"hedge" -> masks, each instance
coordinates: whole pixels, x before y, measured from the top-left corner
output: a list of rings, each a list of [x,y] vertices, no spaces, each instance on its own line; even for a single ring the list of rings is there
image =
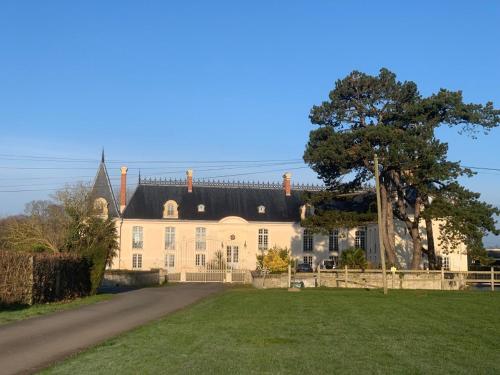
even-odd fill
[[[51,254],[43,253],[37,254],[8,251],[0,251],[0,304],[30,304],[43,303],[76,298],[89,295],[91,288],[90,272],[91,266],[89,261],[81,257],[70,254]]]

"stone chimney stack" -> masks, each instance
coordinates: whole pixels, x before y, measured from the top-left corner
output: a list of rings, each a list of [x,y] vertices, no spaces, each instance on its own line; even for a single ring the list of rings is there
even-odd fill
[[[122,166],[121,169],[121,178],[120,199],[120,212],[123,213],[124,209],[125,209],[127,196],[126,195],[127,177],[127,173],[128,169],[126,166]]]
[[[190,169],[186,171],[187,180],[187,184],[188,192],[191,193],[193,189],[193,171]]]
[[[286,197],[291,195],[291,174],[290,172],[286,172],[283,176],[283,186]]]

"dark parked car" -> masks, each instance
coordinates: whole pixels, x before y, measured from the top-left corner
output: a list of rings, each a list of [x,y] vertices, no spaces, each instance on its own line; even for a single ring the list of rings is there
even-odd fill
[[[296,270],[296,272],[314,272],[313,269],[310,264],[306,263],[302,263],[302,264],[297,265]]]
[[[323,260],[320,264],[320,268],[322,269],[331,270],[336,269],[336,262],[333,260]]]

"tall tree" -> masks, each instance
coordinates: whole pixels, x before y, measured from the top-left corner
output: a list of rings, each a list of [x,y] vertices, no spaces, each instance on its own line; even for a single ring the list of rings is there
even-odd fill
[[[424,208],[430,205],[431,197],[444,191],[442,187],[454,184],[459,176],[471,174],[469,170],[447,160],[447,144],[439,141],[435,136],[435,129],[442,125],[459,126],[461,130],[470,133],[479,128],[487,130],[500,124],[500,111],[494,109],[491,102],[484,105],[463,103],[462,93],[443,90],[425,99],[420,95],[414,82],[398,82],[395,75],[386,69],[382,69],[377,77],[354,71],[342,80],[338,80],[327,101],[311,109],[310,121],[320,127],[311,131],[304,158],[323,180],[332,194],[362,189],[373,177],[373,157],[375,153],[379,154],[383,227],[381,228],[383,241],[389,263],[397,264],[394,241],[394,217],[402,221],[410,234],[413,244],[413,256],[411,267],[416,269],[420,266],[424,249],[420,228]],[[443,213],[435,209],[433,216],[443,218]],[[322,225],[319,217],[316,225]]]

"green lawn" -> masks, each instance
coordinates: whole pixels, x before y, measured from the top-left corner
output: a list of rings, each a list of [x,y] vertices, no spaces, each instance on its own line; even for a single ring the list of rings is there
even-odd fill
[[[0,325],[32,317],[46,314],[54,312],[73,308],[97,302],[109,299],[113,296],[109,294],[100,294],[98,295],[77,299],[70,301],[58,302],[29,306],[0,307]]]
[[[104,343],[47,370],[48,373],[137,374],[184,374],[191,373],[214,374],[278,373],[287,374],[376,373],[380,374],[401,373],[454,373],[500,373],[500,293],[483,292],[391,291],[387,297],[379,291],[329,289],[314,289],[293,293],[282,290],[257,290],[249,288],[238,288],[205,300],[191,307]]]

